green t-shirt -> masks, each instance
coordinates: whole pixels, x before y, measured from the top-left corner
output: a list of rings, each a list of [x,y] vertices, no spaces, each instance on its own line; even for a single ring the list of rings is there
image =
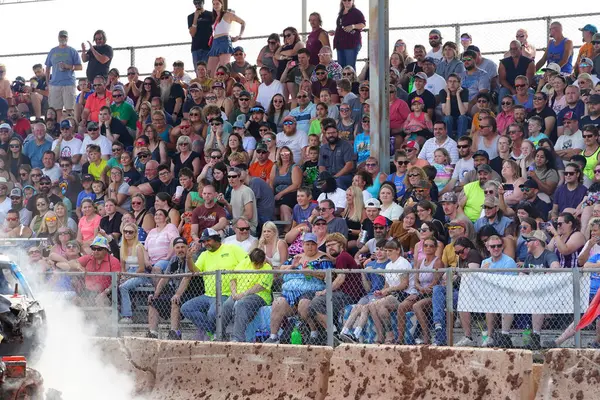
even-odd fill
[[[88,170],[88,174],[91,174],[97,180],[101,180],[103,171],[104,171],[107,166],[107,162],[105,159],[101,159],[101,161],[99,165],[94,164],[96,163],[91,162],[89,163]]]
[[[473,222],[480,218],[481,212],[481,208],[485,200],[485,195],[483,190],[480,185],[479,180],[468,184],[464,186],[464,191],[467,201],[464,208],[464,212],[467,217]]]
[[[273,274],[237,274],[232,278],[236,280],[236,288],[238,294],[246,291],[258,284],[265,289],[256,294],[266,301],[266,305],[271,305],[271,289],[273,281]],[[255,268],[248,257],[235,267],[235,270],[255,270]],[[272,267],[268,263],[264,263],[259,270],[272,270]]]
[[[213,252],[207,250],[201,253],[194,265],[196,270],[200,272],[210,272],[220,270],[234,270],[236,266],[248,256],[242,248],[233,244],[222,244],[219,249]],[[216,275],[208,275],[203,277],[205,288],[205,295],[212,297],[216,297]],[[230,281],[233,275],[224,273],[222,281],[222,295],[227,296],[231,295],[230,288]]]
[[[321,122],[319,119],[316,119],[312,121],[310,125],[308,134],[311,135],[321,135],[322,131]]]
[[[136,123],[138,118],[137,114],[135,110],[131,105],[126,102],[124,102],[119,105],[114,104],[114,103],[110,106],[112,117],[122,121],[126,121],[125,125],[130,129],[136,130]]]

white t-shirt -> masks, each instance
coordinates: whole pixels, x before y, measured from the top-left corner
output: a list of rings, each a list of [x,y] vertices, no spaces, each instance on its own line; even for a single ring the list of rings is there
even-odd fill
[[[432,76],[428,77],[425,85],[425,89],[429,90],[433,94],[436,96],[440,93],[441,90],[446,88],[446,82],[444,78],[436,73],[435,72]],[[413,87],[413,93],[416,89],[416,87]]]
[[[474,161],[471,156],[468,161],[462,158],[457,161],[455,168],[453,172],[452,179],[456,179],[458,182],[463,183],[466,174],[474,169]]]
[[[336,208],[346,208],[347,203],[346,198],[346,191],[338,187],[334,193],[321,193],[316,201],[319,203],[324,200],[328,199],[332,201]]]
[[[277,94],[283,94],[283,86],[280,81],[275,79],[271,84],[267,86],[264,82],[259,86],[257,98],[257,102],[261,104],[265,109],[265,110],[269,107],[272,97]]]
[[[286,135],[284,132],[281,132],[276,135],[276,144],[277,148],[281,148],[283,146],[289,147],[293,154],[294,163],[300,165],[302,158],[302,154],[303,150],[308,144],[308,136],[305,132],[297,130],[295,134],[291,136]]]
[[[44,175],[50,177],[51,181],[55,183],[59,180],[62,174],[59,164],[55,163],[55,164],[51,169],[43,168],[42,171]]]
[[[79,139],[74,137],[70,141],[63,140],[61,143],[60,157],[66,157],[70,158],[73,156],[82,154],[83,147],[82,146],[83,142]],[[73,164],[73,171],[81,171],[81,164]],[[52,151],[57,147],[58,140],[54,140],[52,144]]]
[[[584,139],[583,139],[581,130],[577,130],[576,132],[571,135],[567,135],[563,134],[564,135],[559,136],[554,147],[556,151],[562,150],[575,149],[585,149]]]
[[[107,156],[105,155],[111,156],[112,152],[112,143],[105,136],[101,135],[93,141],[90,136],[86,135],[82,143],[82,152],[86,151],[88,145],[93,144],[100,146],[102,156]]]
[[[381,209],[380,214],[381,215],[387,218],[392,221],[395,221],[399,219],[403,212],[403,208],[399,205],[397,203],[393,203],[385,210]]]
[[[374,197],[366,190],[363,190],[363,200],[366,204],[366,201]]]
[[[408,270],[412,269],[411,264],[404,258],[401,256],[394,262],[391,261],[386,265],[385,270]],[[388,273],[383,276],[385,276],[385,280],[388,286],[391,287],[400,285],[403,274]]]
[[[440,61],[443,57],[443,49],[441,45],[440,48],[437,52],[432,51],[434,50],[432,48],[426,55],[426,57],[431,57],[435,59],[436,61]],[[440,92],[435,92],[438,93]]]
[[[245,251],[248,253],[254,248],[257,246],[258,239],[257,238],[250,235],[247,239],[241,242],[237,240],[236,236],[234,235],[228,237],[223,240],[223,244],[234,244],[240,247]]]

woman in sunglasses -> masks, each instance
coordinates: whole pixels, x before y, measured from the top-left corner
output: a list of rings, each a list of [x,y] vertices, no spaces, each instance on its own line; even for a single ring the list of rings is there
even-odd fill
[[[272,98],[266,113],[267,119],[270,122],[276,125],[278,133],[279,132],[283,131],[283,120],[289,113],[285,99],[283,95],[279,94],[275,94]]]
[[[54,211],[47,211],[41,220],[40,227],[36,234],[36,238],[47,238],[48,240],[47,244],[50,246],[54,246],[54,240],[59,227],[58,218]]]
[[[53,240],[54,246],[53,244],[50,254],[54,253],[59,255],[66,258],[67,252],[67,246],[69,242],[75,239],[75,235],[73,231],[65,226],[61,226],[57,231],[54,236]]]
[[[289,62],[293,62],[298,63],[298,59],[297,54],[300,49],[305,47],[305,44],[302,42],[300,37],[296,28],[292,27],[286,27],[283,32],[284,41],[282,46],[277,49],[273,57],[277,62],[277,69],[274,78],[279,80],[286,68]],[[285,85],[284,90],[285,92]]]
[[[132,196],[131,205],[132,203],[132,213],[135,223],[140,227],[143,232],[144,233],[140,232],[139,236],[139,240],[143,242],[145,239],[147,232],[148,232],[155,227],[155,224],[153,216],[146,207],[146,202],[145,197],[142,193],[137,193]]]
[[[208,66],[209,74],[214,73],[219,65],[225,65],[230,62],[233,51],[232,43],[241,39],[245,29],[246,22],[234,13],[228,10],[227,0],[213,0],[213,17],[214,21],[212,38],[209,41],[211,48],[209,52]],[[239,36],[231,37],[230,34],[231,26],[232,22],[236,22],[241,25]]]
[[[160,97],[161,93],[160,94],[160,89],[157,82],[160,80],[154,80],[151,76],[144,79],[140,95],[137,101],[136,107],[136,111],[140,114],[142,104],[146,103],[150,103],[152,99],[156,97]]]
[[[148,272],[146,266],[146,251],[143,245],[138,241],[138,227],[133,223],[123,223],[119,233],[123,234],[119,253],[121,266],[121,272],[134,273],[144,273]],[[138,278],[124,277],[127,284],[122,283],[119,288],[122,297],[122,306],[120,323],[131,323],[132,316],[130,290],[133,289],[132,284],[143,280],[146,278]]]
[[[140,106],[138,115],[138,119],[136,123],[136,138],[144,134],[144,126],[146,125],[146,121],[150,118],[151,110],[151,104],[147,101],[143,101]]]
[[[9,142],[9,152],[8,156],[9,172],[13,175],[12,178],[13,180],[19,173],[19,169],[21,165],[31,165],[31,161],[23,152],[23,148],[21,140],[16,137],[12,137]],[[14,179],[13,182],[17,182]],[[5,175],[0,175],[6,177]]]
[[[35,233],[39,232],[43,217],[49,210],[49,202],[48,198],[41,194],[35,197],[35,202],[34,206],[35,208],[36,214],[31,221],[30,226],[31,230]]]
[[[416,203],[415,192],[415,186],[422,181],[427,181],[428,177],[422,168],[414,166],[409,168],[407,172],[404,180],[404,184],[406,188],[405,194],[400,201],[400,206],[405,207],[412,205]]]
[[[31,184],[30,178],[30,174],[32,170],[31,166],[27,164],[21,164],[23,165],[19,165],[17,183],[18,183],[23,187]]]
[[[274,58],[275,54],[280,46],[280,37],[278,33],[273,33],[268,37],[267,44],[260,51],[257,57],[256,64],[258,68],[262,68],[264,66],[268,68],[272,71],[276,70],[279,61]],[[254,72],[256,73],[256,69]]]

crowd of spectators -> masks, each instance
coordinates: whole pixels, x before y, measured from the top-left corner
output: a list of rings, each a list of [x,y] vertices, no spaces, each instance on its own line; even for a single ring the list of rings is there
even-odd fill
[[[112,299],[110,276],[87,276],[82,280],[52,277],[52,272],[65,270],[154,274],[123,279],[119,284],[120,324],[133,323],[136,291],[141,287],[155,288],[148,298],[149,337],[156,337],[160,317],[170,319],[169,339],[181,339],[180,322],[183,317],[198,327],[198,338],[208,339],[215,333],[216,303],[222,303],[223,324],[232,324],[230,340],[246,341],[245,330],[262,307],[271,305],[269,342],[278,342],[290,316],[296,316],[308,326],[308,343],[323,344],[326,324],[325,269],[365,269],[365,274],[333,274],[333,305],[336,321],[346,306],[356,304],[348,318],[336,328],[336,339],[349,342],[360,341],[369,317],[373,320],[377,343],[403,343],[406,312],[416,314],[422,343],[445,344],[445,280],[443,273],[377,274],[375,269],[509,268],[513,269],[600,267],[600,86],[600,35],[591,23],[581,28],[584,44],[577,53],[556,20],[550,27],[551,37],[543,54],[528,42],[527,30],[519,29],[502,60],[484,58],[475,37],[463,32],[460,43],[445,41],[437,28],[410,52],[402,38],[396,40],[389,62],[391,161],[371,147],[370,112],[368,64],[358,73],[355,64],[366,19],[351,0],[341,0],[335,31],[325,31],[319,13],[309,15],[311,30],[305,43],[294,26],[270,36],[254,62],[239,44],[247,22],[228,9],[226,0],[212,0],[212,12],[205,9],[203,0],[194,0],[195,11],[187,17],[196,77],[187,74],[183,62],[156,57],[151,75],[142,77],[134,65],[122,73],[111,66],[113,52],[105,32],[98,30],[80,53],[69,45],[69,33],[62,30],[44,62],[34,65],[31,79],[6,80],[6,67],[0,63],[0,235],[4,238],[44,238],[46,245],[29,248],[30,261],[49,273],[56,289],[71,293],[75,302],[105,304]],[[485,346],[511,346],[512,316],[488,314]],[[219,300],[214,271],[303,270],[303,274],[235,273],[223,275]],[[533,315],[531,348],[540,348],[545,316]],[[458,345],[475,345],[469,313],[459,313],[464,333]],[[592,297],[600,286],[600,274],[591,274]],[[202,277],[166,277],[186,272],[208,273]],[[392,173],[382,173],[389,162]],[[389,322],[394,312],[398,323]],[[459,281],[453,287],[458,297]]]

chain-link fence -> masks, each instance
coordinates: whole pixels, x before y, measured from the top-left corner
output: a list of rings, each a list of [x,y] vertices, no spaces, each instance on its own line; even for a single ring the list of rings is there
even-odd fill
[[[99,324],[103,335],[130,335],[166,339],[183,339],[327,345],[333,346],[341,342],[356,343],[422,344],[465,346],[514,347],[538,350],[545,346],[583,347],[599,343],[594,323],[577,333],[573,328],[587,309],[600,281],[600,270],[583,269],[494,269],[386,270],[375,265],[368,269],[350,270],[334,270],[330,261],[312,263],[303,270],[283,270],[219,271],[201,274],[162,275],[103,273],[52,273],[47,275],[47,282],[62,282],[52,293],[63,296],[83,309],[89,322]],[[101,293],[90,289],[98,287],[99,279],[108,287]]]

